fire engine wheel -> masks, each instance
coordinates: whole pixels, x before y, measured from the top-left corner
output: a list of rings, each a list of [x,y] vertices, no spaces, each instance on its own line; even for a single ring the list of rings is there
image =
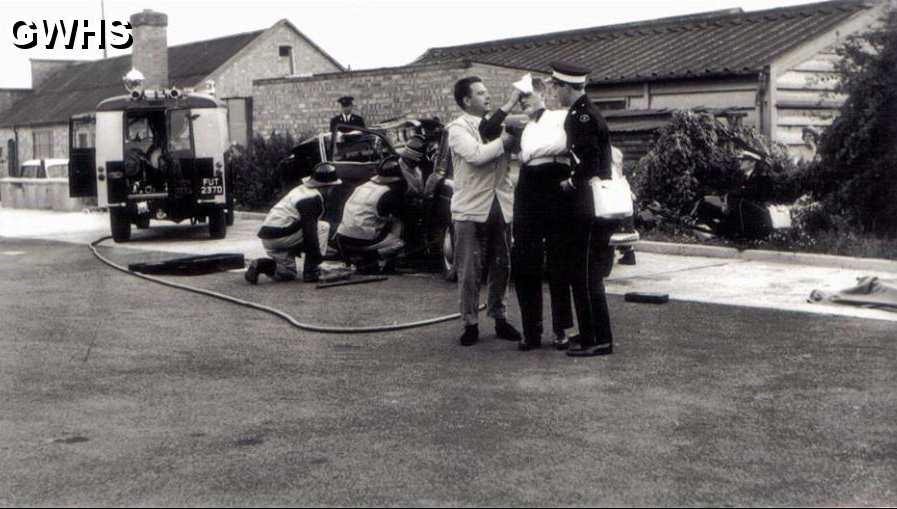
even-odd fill
[[[445,227],[443,233],[441,247],[442,273],[443,277],[446,281],[453,282],[457,281],[457,272],[454,263],[454,246],[453,231],[452,227],[449,225]]]
[[[214,239],[224,239],[226,236],[226,229],[227,227],[225,210],[221,208],[217,208],[210,212],[208,217],[208,221],[210,237]]]
[[[110,208],[110,224],[112,236],[115,242],[126,242],[130,240],[131,232],[131,227],[130,218],[126,209],[120,208]]]

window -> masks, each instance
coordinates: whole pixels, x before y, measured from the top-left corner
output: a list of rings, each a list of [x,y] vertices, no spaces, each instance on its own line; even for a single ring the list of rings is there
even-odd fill
[[[627,101],[624,99],[613,99],[611,100],[601,100],[593,101],[593,104],[602,112],[606,111],[610,111],[625,110],[627,106]]]
[[[291,75],[295,74],[294,69],[294,65],[292,55],[292,46],[279,46],[279,54],[281,65],[282,70],[284,74]]]
[[[231,143],[235,143],[248,148],[251,134],[251,121],[252,119],[250,98],[229,98],[225,100],[228,107],[229,134]]]
[[[181,110],[174,110],[170,112],[169,122],[170,124],[169,150],[175,158],[193,158],[193,150],[191,133],[190,110],[183,109]]]
[[[14,177],[18,175],[17,169],[16,152],[16,145],[15,140],[9,139],[7,142],[7,158],[8,174],[10,177]]]
[[[52,157],[52,131],[48,130],[37,130],[33,132],[33,159],[44,159]]]

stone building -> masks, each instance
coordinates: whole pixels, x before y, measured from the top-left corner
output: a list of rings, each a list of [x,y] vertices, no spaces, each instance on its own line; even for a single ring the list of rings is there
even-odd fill
[[[882,18],[887,1],[838,0],[752,12],[732,9],[701,14],[430,49],[410,65],[394,68],[255,80],[252,94],[256,99],[253,117],[257,132],[265,135],[275,129],[306,133],[325,128],[337,97],[347,94],[356,96],[356,108],[370,124],[406,113],[451,119],[458,113],[451,96],[451,86],[460,76],[479,74],[496,96],[524,72],[546,73],[552,60],[572,60],[593,69],[588,87],[589,97],[605,112],[616,144],[622,147],[630,161],[645,153],[655,130],[666,123],[674,109],[706,109],[726,112],[731,118],[756,127],[769,136],[788,145],[796,155],[805,149],[801,135],[804,128],[822,129],[831,123],[844,99],[834,94],[836,47],[850,35],[868,28]]]
[[[167,15],[151,11],[144,11],[131,16],[133,43],[132,54],[94,61],[31,60],[32,89],[0,89],[0,178],[0,197],[6,206],[19,206],[68,209],[79,207],[80,203],[67,199],[67,182],[26,182],[18,178],[22,163],[29,159],[67,158],[69,141],[68,122],[73,115],[91,112],[101,100],[125,93],[121,79],[133,66],[145,75],[147,85],[203,91],[212,86],[216,96],[228,103],[231,141],[245,144],[252,131],[252,80],[261,78],[342,71],[343,67],[287,20],[280,20],[268,29],[169,47],[167,43]],[[36,185],[42,188],[36,191],[23,188]],[[90,138],[94,133],[77,133]]]

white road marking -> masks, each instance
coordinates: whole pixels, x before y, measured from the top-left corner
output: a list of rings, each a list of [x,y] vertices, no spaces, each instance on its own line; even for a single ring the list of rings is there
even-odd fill
[[[26,254],[26,252],[22,251],[2,251],[4,252],[0,252],[0,254],[8,256],[16,256]]]

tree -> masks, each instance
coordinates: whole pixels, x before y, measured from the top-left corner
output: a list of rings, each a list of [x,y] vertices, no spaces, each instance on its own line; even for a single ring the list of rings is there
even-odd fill
[[[877,28],[865,33],[850,37],[838,51],[841,58],[837,68],[841,76],[837,91],[848,95],[839,115],[830,128],[823,133],[819,149],[821,160],[809,173],[808,182],[815,197],[821,201],[831,213],[843,215],[851,222],[865,231],[890,236],[897,235],[897,12],[891,11]]]

